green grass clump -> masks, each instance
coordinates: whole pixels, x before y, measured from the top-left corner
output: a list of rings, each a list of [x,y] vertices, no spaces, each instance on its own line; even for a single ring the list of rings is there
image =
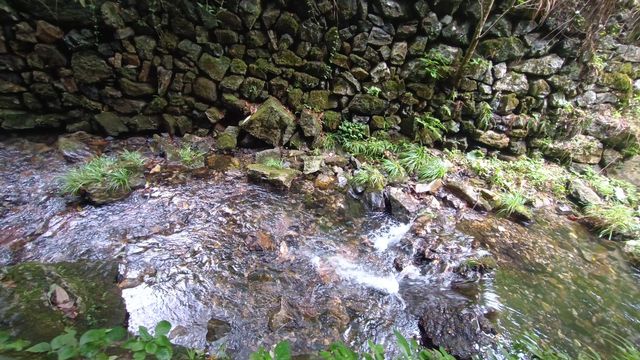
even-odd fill
[[[203,164],[205,153],[185,144],[185,145],[178,150],[178,155],[182,164],[188,167],[194,167]]]
[[[365,140],[343,140],[342,145],[345,151],[355,156],[363,156],[372,159],[379,159],[385,156],[386,151],[394,152],[397,150],[397,146],[387,140],[374,138],[370,138]]]
[[[479,107],[479,111],[476,124],[477,127],[482,130],[488,130],[491,126],[493,119],[493,110],[490,104],[486,102],[481,102]]]
[[[374,192],[382,191],[387,183],[385,176],[375,167],[367,164],[363,164],[361,168],[354,174],[351,180],[353,184],[358,187],[361,187],[367,191]]]
[[[399,161],[402,165],[408,172],[412,174],[417,172],[431,157],[427,149],[423,146],[412,144],[404,145],[403,149],[398,156],[399,157]]]
[[[112,191],[127,191],[131,189],[131,183],[134,176],[143,171],[144,159],[139,153],[126,151],[116,158],[107,156],[102,156],[95,158],[83,165],[75,168],[69,171],[60,178],[61,186],[61,190],[63,194],[79,195],[84,191],[91,187],[97,186],[106,188]]]
[[[430,157],[417,169],[416,173],[419,180],[422,181],[428,182],[444,178],[448,171],[449,167],[444,161],[438,158],[434,157]]]
[[[438,80],[444,78],[450,74],[452,69],[451,66],[452,61],[441,53],[435,50],[431,50],[422,57],[420,59],[421,64],[423,69],[426,76],[433,80]]]
[[[262,164],[266,166],[275,169],[283,169],[286,167],[285,166],[284,162],[280,159],[272,158],[267,158]]]
[[[381,164],[384,171],[388,176],[390,182],[401,182],[406,179],[407,175],[406,171],[402,165],[398,160],[384,159]]]
[[[517,191],[512,191],[500,195],[498,199],[498,205],[497,203],[498,211],[498,215],[506,217],[509,217],[515,214],[529,215],[529,210],[526,205],[528,201],[527,197],[521,192]]]
[[[366,89],[367,93],[368,94],[376,97],[380,97],[379,96],[382,91],[383,90],[376,86],[372,86]]]
[[[338,129],[338,138],[342,141],[353,141],[364,140],[369,137],[369,130],[368,125],[359,123],[351,122],[342,122]]]
[[[599,231],[599,236],[610,240],[615,235],[620,235],[627,236],[639,230],[640,230],[640,224],[638,220],[638,214],[634,209],[622,204],[611,204],[607,205],[593,205],[586,208],[585,211],[586,216],[591,218],[595,226]]]

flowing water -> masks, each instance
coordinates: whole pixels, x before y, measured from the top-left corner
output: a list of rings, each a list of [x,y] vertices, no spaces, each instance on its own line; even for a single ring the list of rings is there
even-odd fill
[[[215,351],[223,343],[236,358],[244,358],[259,346],[269,346],[288,338],[297,353],[315,352],[338,339],[359,347],[368,339],[387,344],[393,343],[393,329],[409,336],[429,336],[429,326],[417,326],[426,313],[436,328],[474,332],[465,314],[486,315],[493,323],[502,342],[529,332],[568,351],[588,345],[606,353],[612,351],[602,340],[606,330],[636,341],[640,334],[639,277],[622,259],[616,245],[599,242],[574,223],[552,214],[541,214],[539,222],[528,229],[509,221],[443,208],[410,224],[400,223],[383,213],[367,213],[358,200],[336,193],[324,193],[303,182],[288,193],[249,183],[240,171],[209,172],[192,175],[176,173],[157,178],[124,200],[100,207],[76,204],[58,194],[55,178],[71,166],[48,140],[3,139],[0,143],[0,266],[31,261],[47,263],[87,261],[116,261],[130,330],[135,332],[139,325],[150,327],[162,319],[171,321],[173,343]],[[470,260],[482,259],[492,254],[498,269],[487,273],[465,270]],[[107,151],[125,147],[147,151],[145,138],[108,143]],[[471,335],[448,340],[465,349],[485,346]]]

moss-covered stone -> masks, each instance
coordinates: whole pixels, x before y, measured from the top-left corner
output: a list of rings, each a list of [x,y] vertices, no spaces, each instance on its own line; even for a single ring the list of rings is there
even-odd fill
[[[505,37],[503,38],[491,39],[483,41],[478,45],[478,50],[481,55],[495,62],[500,62],[518,59],[524,56],[526,53],[527,48],[523,41],[516,37]]]
[[[237,148],[237,141],[239,133],[239,128],[234,126],[230,126],[225,129],[225,131],[219,134],[216,139],[216,148],[220,150],[231,150]]]
[[[320,83],[320,79],[308,74],[301,72],[295,72],[293,75],[294,86],[299,87],[305,90],[311,90],[317,87]]]
[[[339,113],[334,111],[327,111],[324,113],[323,120],[323,125],[325,130],[329,131],[333,131],[337,130],[340,125],[342,117],[343,116]]]
[[[626,74],[619,72],[617,73],[607,73],[603,75],[603,83],[608,86],[615,90],[623,92],[633,92],[633,80]]]
[[[219,85],[221,90],[223,91],[234,92],[238,91],[238,90],[244,81],[244,77],[239,75],[231,75],[226,77],[221,81]]]
[[[118,273],[117,263],[90,263],[82,262],[77,263],[42,264],[38,263],[24,263],[3,268],[0,274],[0,329],[11,329],[12,335],[35,342],[48,341],[64,332],[65,327],[74,327],[82,333],[90,328],[124,326],[126,313],[120,290],[114,282]],[[70,309],[65,311],[50,302],[52,286],[59,286],[70,298]]]
[[[286,49],[276,52],[278,53],[273,54],[273,59],[276,65],[288,67],[299,67],[304,65],[305,61],[294,53],[293,51]]]
[[[230,67],[231,61],[229,58],[225,57],[216,58],[205,52],[200,58],[198,65],[202,71],[208,75],[212,79],[218,81],[222,81],[229,67]]]
[[[265,85],[265,81],[257,78],[251,77],[247,77],[244,81],[240,89],[240,92],[243,97],[248,99],[252,101],[256,100],[261,94],[263,90]]]
[[[251,164],[247,166],[249,178],[260,181],[265,181],[277,186],[289,189],[292,183],[301,173],[301,172],[297,170],[284,168],[285,169],[280,169],[260,164]]]
[[[104,112],[94,116],[96,121],[104,131],[107,135],[116,136],[128,132],[128,128],[125,124],[124,119],[118,115],[112,112]]]
[[[304,135],[307,137],[317,137],[321,133],[322,129],[322,123],[321,119],[322,113],[315,112],[309,109],[305,109],[301,112],[299,123]]]
[[[287,143],[295,130],[296,126],[295,116],[276,99],[271,97],[259,107],[255,113],[245,120],[240,123],[240,127],[245,131],[257,138],[262,140],[274,146],[280,146]]]
[[[71,66],[73,70],[75,79],[81,83],[91,84],[100,82],[113,77],[113,70],[97,53],[86,51],[73,53],[71,60]]]
[[[120,78],[119,83],[120,87],[124,94],[134,97],[139,97],[152,95],[156,93],[156,88],[149,83],[137,82],[132,81],[126,78]]]
[[[326,90],[314,90],[309,93],[307,101],[307,105],[313,109],[320,110],[327,110],[330,106],[329,102],[329,98],[330,92]]]
[[[368,94],[359,94],[354,97],[349,105],[349,108],[353,113],[361,115],[378,115],[383,113],[386,107],[386,103],[384,100]]]
[[[231,63],[230,66],[230,72],[233,74],[241,75],[245,75],[247,71],[247,64],[243,61],[240,59],[234,58]]]

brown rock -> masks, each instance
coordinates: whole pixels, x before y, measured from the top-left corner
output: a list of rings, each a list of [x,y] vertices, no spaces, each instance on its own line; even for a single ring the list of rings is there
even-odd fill
[[[64,35],[64,31],[58,27],[51,24],[43,20],[38,20],[36,23],[36,31],[35,36],[40,42],[50,44],[62,39]]]

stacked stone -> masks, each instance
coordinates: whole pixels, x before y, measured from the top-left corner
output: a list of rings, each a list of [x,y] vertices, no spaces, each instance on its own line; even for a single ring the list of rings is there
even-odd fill
[[[446,122],[449,146],[466,146],[469,142],[518,154],[525,152],[532,139],[540,135],[529,131],[536,119],[546,118],[555,128],[562,128],[569,103],[578,108],[618,103],[640,86],[640,47],[621,44],[610,38],[601,54],[609,60],[603,70],[586,74],[577,59],[580,40],[576,37],[550,37],[548,26],[532,23],[528,14],[514,13],[506,17],[493,16],[477,51],[482,60],[470,63],[454,98],[450,96],[451,81],[435,81],[427,76],[421,59],[432,50],[455,62],[462,58],[479,12],[474,1],[452,0],[407,1],[393,0],[283,0],[277,1],[243,0],[225,1],[222,8],[213,7],[213,1],[99,1],[85,8],[74,2],[12,0],[10,5],[0,2],[0,12],[4,26],[0,40],[0,128],[7,130],[57,129],[70,132],[81,130],[113,136],[157,132],[207,134],[213,132],[254,137],[275,145],[301,146],[305,141],[311,143],[324,131],[334,131],[344,119],[368,124],[373,132],[399,130],[412,137],[415,114],[430,112]],[[613,138],[622,138],[618,127],[600,123],[586,130],[585,141],[602,154],[603,147],[621,147]],[[269,122],[269,117],[243,121],[269,98],[267,115],[277,113],[283,132],[274,139],[260,132],[256,123]],[[491,104],[494,120],[484,126],[476,126],[480,103]],[[380,95],[367,91],[372,88],[380,88]],[[594,154],[586,154],[589,162],[595,161]],[[234,146],[238,139],[234,138],[226,146]],[[602,128],[612,128],[603,135]]]

